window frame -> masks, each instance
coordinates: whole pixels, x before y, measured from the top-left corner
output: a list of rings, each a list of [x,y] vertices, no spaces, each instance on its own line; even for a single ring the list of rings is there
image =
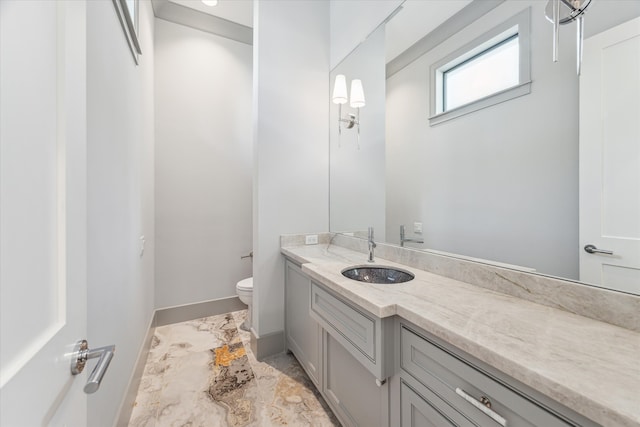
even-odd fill
[[[481,36],[453,51],[440,60],[430,65],[430,111],[429,124],[432,126],[530,93],[531,89],[530,30],[531,11],[529,7],[521,12],[488,31]],[[480,56],[517,35],[519,50],[519,79],[518,84],[449,110],[444,111],[444,73]]]
[[[128,45],[132,53],[135,64],[139,65],[139,57],[142,53],[138,35],[139,29],[139,0],[112,0],[124,33]]]

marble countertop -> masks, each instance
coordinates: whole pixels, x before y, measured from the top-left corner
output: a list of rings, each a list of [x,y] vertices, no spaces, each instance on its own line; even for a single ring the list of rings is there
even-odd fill
[[[302,266],[303,271],[313,279],[362,308],[379,317],[398,315],[580,414],[604,426],[640,426],[640,333],[557,309],[541,305],[459,281],[378,258],[375,264],[400,267],[415,274],[415,280],[401,284],[381,285],[357,282],[343,277],[340,272],[346,267],[365,264],[367,258],[365,254],[338,246],[319,245],[283,247],[280,252]]]

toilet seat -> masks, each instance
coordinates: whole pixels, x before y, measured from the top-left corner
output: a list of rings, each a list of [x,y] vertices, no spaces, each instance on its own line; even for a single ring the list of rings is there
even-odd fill
[[[252,291],[253,289],[253,278],[251,277],[242,280],[238,282],[236,286],[237,290],[246,291]]]

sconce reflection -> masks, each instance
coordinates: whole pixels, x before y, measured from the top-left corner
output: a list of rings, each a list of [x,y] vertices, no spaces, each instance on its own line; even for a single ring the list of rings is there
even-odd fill
[[[360,79],[353,79],[351,82],[351,89],[350,106],[356,109],[356,114],[349,113],[346,117],[342,117],[342,104],[346,104],[349,100],[347,92],[346,76],[342,74],[336,75],[332,97],[332,102],[339,105],[338,116],[339,145],[342,132],[342,123],[346,123],[345,128],[350,129],[357,125],[357,138],[358,150],[360,147],[360,108],[364,107],[366,104],[362,82]]]

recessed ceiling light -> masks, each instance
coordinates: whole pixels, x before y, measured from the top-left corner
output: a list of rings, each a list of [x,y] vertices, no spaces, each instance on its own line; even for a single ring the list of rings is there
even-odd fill
[[[202,4],[203,3],[208,6],[216,6],[218,4],[218,0],[202,0]]]

